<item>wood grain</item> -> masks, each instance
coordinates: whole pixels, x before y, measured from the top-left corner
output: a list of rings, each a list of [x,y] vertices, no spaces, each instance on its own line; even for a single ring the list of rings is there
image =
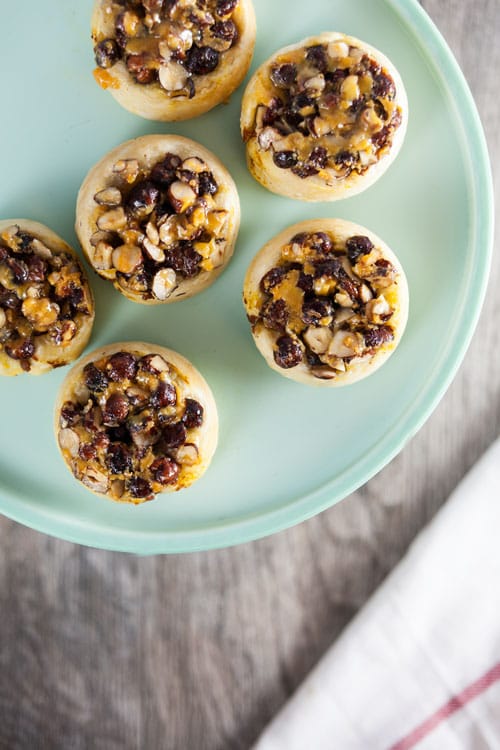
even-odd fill
[[[432,418],[392,464],[348,500],[307,523],[266,540],[208,554],[147,559],[81,548],[34,532],[0,518],[0,749],[129,750],[245,750],[404,552],[420,528],[431,518],[461,477],[500,431],[500,400],[500,260],[496,252],[488,297],[474,341],[456,380]],[[494,167],[500,160],[500,103],[497,78],[500,65],[500,6],[497,0],[424,0],[424,5],[456,53],[475,96],[486,129]]]

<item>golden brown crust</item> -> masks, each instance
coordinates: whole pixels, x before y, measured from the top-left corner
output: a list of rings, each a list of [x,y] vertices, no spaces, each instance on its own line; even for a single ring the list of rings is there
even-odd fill
[[[76,233],[89,263],[102,277],[110,279],[116,288],[132,301],[148,304],[168,303],[193,296],[212,284],[225,268],[233,254],[240,223],[240,205],[236,186],[228,171],[216,156],[202,145],[184,137],[175,135],[151,135],[137,138],[123,143],[104,156],[88,173],[78,193],[76,216]],[[215,212],[221,210],[227,212],[219,234],[214,230],[214,237],[222,235],[224,242],[218,242],[213,253],[200,264],[201,271],[193,277],[184,277],[178,274],[176,280],[176,286],[167,298],[162,300],[156,298],[148,291],[133,291],[122,277],[117,276],[115,271],[99,268],[96,259],[96,250],[91,240],[97,229],[98,207],[93,197],[106,187],[127,184],[113,169],[119,161],[137,160],[143,173],[148,173],[157,162],[164,158],[166,153],[171,153],[183,160],[196,156],[206,163],[217,182],[219,188],[211,201]]]
[[[408,118],[408,101],[403,82],[398,71],[388,58],[372,46],[353,37],[336,32],[325,32],[279,50],[275,53],[258,68],[248,84],[243,97],[241,115],[241,132],[246,143],[247,165],[254,178],[270,191],[289,197],[306,201],[333,201],[353,196],[365,190],[376,182],[392,163],[398,154],[403,143],[406,131]],[[328,179],[320,174],[303,178],[296,175],[289,169],[281,169],[274,163],[272,149],[265,150],[261,147],[255,134],[256,106],[270,100],[275,93],[270,80],[271,66],[278,61],[282,62],[292,53],[313,45],[343,43],[359,48],[382,66],[394,81],[396,92],[394,103],[401,109],[402,121],[394,134],[391,147],[373,164],[363,174],[353,170],[346,178]],[[311,147],[315,145],[315,139],[311,137]]]
[[[96,494],[117,501],[138,504],[151,499],[157,494],[173,492],[189,486],[205,473],[216,449],[218,437],[218,420],[216,404],[211,389],[199,372],[186,358],[174,351],[158,345],[141,342],[121,342],[103,346],[93,351],[70,370],[59,391],[54,411],[54,428],[58,447],[69,470],[88,489]],[[146,393],[152,386],[148,378],[174,386],[177,396],[176,404],[160,411],[169,412],[164,423],[167,428],[175,418],[176,408],[179,416],[184,408],[186,399],[193,399],[204,408],[202,425],[190,428],[188,422],[187,437],[181,447],[195,446],[197,453],[196,458],[183,463],[174,449],[155,447],[155,459],[167,458],[170,463],[177,461],[179,475],[169,484],[159,484],[155,479],[154,469],[142,466],[142,470],[132,476],[128,470],[120,473],[112,472],[109,466],[109,448],[99,448],[97,455],[88,458],[83,451],[83,458],[68,440],[67,431],[74,432],[84,441],[82,435],[92,434],[97,445],[105,432],[115,445],[121,444],[118,438],[112,436],[109,429],[101,424],[97,431],[89,433],[82,429],[80,421],[73,424],[64,417],[63,406],[69,402],[77,405],[78,409],[84,409],[89,397],[102,416],[95,418],[103,420],[103,404],[99,406],[100,392],[91,392],[84,384],[84,369],[93,363],[104,363],[116,353],[131,353],[139,362],[141,357],[158,355],[170,366],[166,372],[157,372],[154,367],[142,376],[141,364],[138,369],[139,377],[114,381],[109,376],[109,360],[107,369],[110,394],[125,394],[130,404],[129,421],[124,422],[128,429],[130,421],[152,413],[155,419],[161,409],[158,405],[152,406],[151,401],[136,407],[130,394],[130,386],[145,389]],[[152,491],[139,497],[132,496],[129,488],[130,480],[135,476],[146,478],[151,483]],[[107,489],[100,487],[96,478],[103,474],[108,484]],[[118,490],[113,482],[117,480],[124,483]],[[128,437],[124,444],[126,448],[131,443]],[[147,454],[144,460],[146,464],[150,463]]]
[[[285,229],[265,245],[255,256],[246,273],[243,290],[243,299],[247,314],[252,324],[252,333],[257,347],[271,368],[286,377],[305,384],[329,387],[336,387],[353,383],[366,377],[374,372],[387,361],[398,345],[404,332],[408,316],[409,296],[406,278],[398,258],[385,242],[372,232],[361,226],[351,222],[338,219],[315,219],[301,222]],[[355,357],[348,361],[345,371],[333,371],[329,368],[321,367],[319,371],[310,367],[305,360],[290,369],[285,369],[277,364],[274,355],[277,341],[281,333],[262,324],[261,312],[265,299],[261,286],[261,282],[266,273],[279,264],[282,260],[282,249],[299,233],[326,233],[341,244],[353,236],[363,236],[369,238],[382,259],[389,261],[397,272],[394,283],[381,290],[386,299],[390,301],[393,311],[390,321],[393,336],[392,340],[382,344],[373,355]]]
[[[158,83],[143,85],[135,82],[128,71],[124,62],[120,60],[108,70],[97,69],[95,76],[99,84],[110,91],[113,96],[124,108],[144,118],[161,121],[178,121],[196,117],[208,111],[220,103],[227,101],[243,80],[251,64],[255,43],[256,29],[255,14],[251,0],[240,0],[239,6],[234,13],[233,17],[240,34],[238,42],[223,55],[217,69],[211,74],[196,77],[196,95],[192,98],[170,98],[165,90]],[[113,36],[114,28],[111,16],[105,12],[105,6],[110,3],[105,0],[95,0],[91,24],[93,41],[97,42]]]
[[[93,295],[83,266],[76,252],[53,231],[41,223],[25,219],[10,219],[0,221],[0,236],[10,228],[17,226],[21,232],[25,232],[41,242],[45,248],[41,247],[41,259],[47,264],[46,252],[47,248],[53,256],[68,255],[75,261],[78,275],[82,282],[82,287],[87,313],[78,312],[74,313],[71,321],[66,323],[66,328],[73,323],[77,331],[70,337],[60,341],[52,337],[49,332],[35,332],[33,337],[34,351],[32,357],[26,360],[29,364],[29,371],[22,366],[21,360],[15,359],[8,355],[5,349],[7,342],[0,344],[0,375],[17,375],[27,371],[32,375],[39,375],[74,361],[84,349],[90,337],[95,316]],[[13,290],[24,302],[39,284],[31,281],[18,285],[14,284],[6,266],[0,263],[2,285]],[[0,325],[0,333],[5,330],[5,326]],[[0,302],[0,312],[2,307]]]

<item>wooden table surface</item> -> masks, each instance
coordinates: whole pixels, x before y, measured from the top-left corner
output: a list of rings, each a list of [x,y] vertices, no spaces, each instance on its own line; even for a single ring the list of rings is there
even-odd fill
[[[270,538],[233,549],[183,556],[143,558],[83,548],[53,539],[0,517],[0,749],[129,750],[245,750],[400,558],[419,530],[434,514],[463,475],[498,434],[500,421],[500,259],[495,255],[487,301],[470,350],[455,381],[431,419],[395,461],[349,499],[306,523]],[[457,56],[474,94],[487,133],[494,170],[500,157],[498,75],[500,63],[500,0],[422,0]]]

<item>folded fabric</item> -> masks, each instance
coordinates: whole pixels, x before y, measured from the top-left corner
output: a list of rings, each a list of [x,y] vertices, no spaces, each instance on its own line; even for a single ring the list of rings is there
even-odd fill
[[[256,743],[253,750],[409,750],[491,750],[500,747],[500,441],[496,442],[464,479],[426,529],[421,532],[406,555],[306,679]]]

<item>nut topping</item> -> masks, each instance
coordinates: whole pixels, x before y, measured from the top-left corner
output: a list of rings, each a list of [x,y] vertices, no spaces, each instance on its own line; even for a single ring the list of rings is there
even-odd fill
[[[113,498],[135,502],[152,498],[166,487],[177,489],[193,481],[187,471],[200,462],[198,444],[198,430],[204,426],[204,409],[200,402],[191,397],[188,378],[159,354],[154,353],[143,355],[125,349],[87,363],[72,387],[69,400],[64,401],[60,411],[58,439],[60,448],[75,476],[96,493],[110,493]]]
[[[94,212],[95,230],[90,237],[92,248],[89,254],[94,268],[105,278],[112,280],[115,286],[133,299],[156,302],[168,301],[184,294],[183,288],[171,295],[184,281],[201,273],[209,274],[222,265],[227,254],[228,234],[234,230],[228,223],[229,212],[219,207],[224,195],[207,164],[195,151],[183,160],[175,154],[168,152],[155,163],[142,166],[136,159],[122,159],[115,162],[113,172],[124,177],[119,188],[114,185],[104,186],[94,192]]]
[[[132,245],[122,245],[114,250],[113,249],[112,258],[113,266],[120,272],[126,274],[130,274],[142,264],[142,253],[139,247]]]
[[[104,10],[114,23],[115,33],[107,38],[98,40],[94,48],[95,60],[100,69],[109,69],[120,60],[124,62],[135,83],[139,85],[161,85],[168,96],[183,92],[189,96],[195,96],[198,76],[206,76],[216,69],[223,54],[239,41],[239,31],[232,17],[238,5],[238,0],[227,1],[221,14],[218,0],[204,0],[203,7],[196,3],[183,0],[170,0],[166,3],[159,0],[145,0],[138,6],[134,0],[123,0],[118,4],[110,1],[105,4]]]
[[[253,303],[248,312],[253,329],[257,333],[272,337],[274,359],[279,368],[288,369],[307,364],[311,374],[320,379],[334,379],[337,373],[348,371],[352,359],[372,358],[381,347],[385,347],[393,341],[394,335],[391,319],[396,309],[398,270],[366,236],[352,236],[344,239],[325,232],[308,233],[303,232],[292,237],[281,248],[279,261],[260,280],[257,315]]]
[[[28,297],[22,302],[22,312],[33,325],[36,330],[41,331],[46,331],[58,318],[60,311],[59,304],[50,301],[47,297],[39,299]]]
[[[0,349],[3,353],[4,364],[0,366],[10,372],[10,368],[5,363],[5,355],[18,361],[23,370],[39,369],[39,365],[52,365],[53,353],[48,347],[65,347],[75,339],[84,326],[84,319],[93,316],[92,302],[82,267],[71,252],[61,248],[59,243],[55,243],[54,251],[38,237],[17,225],[12,225],[0,233]],[[58,359],[58,363],[65,364],[74,352],[68,348]]]
[[[123,207],[115,208],[108,211],[103,214],[98,218],[97,223],[98,228],[102,230],[117,231],[126,227],[127,223],[127,219]]]
[[[139,173],[139,162],[135,159],[121,159],[114,164],[113,172],[117,174],[130,184],[134,182]]]
[[[244,140],[256,139],[261,150],[271,150],[274,163],[279,169],[288,170],[301,179],[315,177],[333,187],[338,180],[345,180],[353,172],[363,174],[390,150],[396,132],[402,121],[402,111],[396,102],[396,87],[388,71],[360,47],[341,41],[281,50],[265,73],[268,85],[256,87],[251,104],[254,108],[254,119],[243,130]]]
[[[165,254],[163,250],[156,244],[147,238],[143,240],[143,246],[149,257],[153,260],[157,262],[161,262],[165,260]]]
[[[94,196],[94,200],[100,205],[115,206],[119,206],[121,202],[122,198],[121,193],[119,189],[115,187],[110,187],[104,189],[100,191]]]
[[[62,450],[68,452],[70,456],[74,457],[78,455],[79,448],[80,442],[78,435],[75,431],[69,428],[65,428],[59,431],[59,444]]]
[[[158,75],[161,86],[168,91],[178,91],[184,88],[187,82],[188,74],[185,68],[181,64],[174,61],[170,61],[160,66]]]
[[[154,278],[152,288],[153,293],[158,300],[165,300],[170,295],[176,286],[176,274],[174,270],[170,268],[166,268],[157,272]]]

